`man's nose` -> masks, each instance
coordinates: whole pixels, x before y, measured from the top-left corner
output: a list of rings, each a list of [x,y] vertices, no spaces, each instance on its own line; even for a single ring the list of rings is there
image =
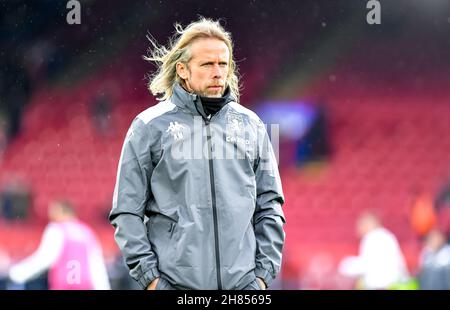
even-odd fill
[[[222,69],[219,64],[215,64],[213,68],[213,78],[222,78],[223,73],[222,70]]]

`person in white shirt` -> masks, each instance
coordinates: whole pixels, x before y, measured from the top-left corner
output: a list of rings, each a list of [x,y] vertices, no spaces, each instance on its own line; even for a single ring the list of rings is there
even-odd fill
[[[110,286],[100,244],[97,239],[94,233],[88,226],[77,219],[74,211],[70,203],[63,201],[58,201],[51,204],[49,208],[49,214],[50,222],[45,229],[39,247],[33,254],[17,264],[12,266],[9,272],[10,279],[15,283],[22,284],[37,277],[45,271],[49,271],[48,277],[49,289],[59,290],[80,289],[90,289],[105,290],[110,289]]]
[[[409,275],[404,258],[396,237],[388,230],[382,226],[378,217],[373,212],[365,212],[357,219],[357,233],[361,239],[359,249],[359,255],[346,257],[339,263],[339,272],[346,276],[359,278],[364,289],[388,289],[392,285],[408,281]]]

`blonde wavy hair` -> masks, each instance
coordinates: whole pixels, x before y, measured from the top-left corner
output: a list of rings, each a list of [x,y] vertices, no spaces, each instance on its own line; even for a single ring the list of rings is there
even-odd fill
[[[216,38],[224,42],[227,46],[230,52],[229,67],[229,72],[226,81],[227,85],[230,89],[231,94],[238,102],[240,92],[238,72],[236,64],[233,58],[233,45],[230,33],[225,30],[218,21],[214,21],[203,17],[197,21],[193,22],[183,29],[181,25],[177,23],[175,25],[176,32],[173,38],[169,41],[168,48],[158,45],[154,38],[147,36],[153,48],[149,48],[149,56],[144,56],[145,60],[156,63],[158,68],[155,74],[151,75],[149,78],[148,88],[153,95],[158,96],[158,100],[166,100],[172,96],[175,83],[177,82],[183,85],[183,81],[178,75],[176,71],[176,65],[178,61],[187,64],[191,58],[190,47],[193,41],[199,38]]]

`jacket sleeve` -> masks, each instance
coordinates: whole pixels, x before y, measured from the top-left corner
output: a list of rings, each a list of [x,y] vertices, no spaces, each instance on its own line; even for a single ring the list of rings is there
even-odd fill
[[[151,198],[150,179],[153,168],[150,152],[151,140],[151,134],[140,119],[136,118],[133,122],[126,136],[123,147],[118,167],[117,177],[114,192],[112,209],[109,216],[109,220],[115,228],[115,239],[121,251],[130,270],[130,274],[140,285],[144,290],[155,278],[160,276],[159,272],[157,268],[158,264],[156,255],[152,250],[147,234],[146,226],[144,223],[144,215],[146,204]]]
[[[264,125],[260,121],[258,132],[258,153],[255,172],[257,192],[256,207],[253,219],[256,241],[256,265],[255,272],[256,276],[262,278],[267,286],[269,287],[280,270],[285,234],[283,227],[285,220],[283,212],[281,207],[284,202],[284,198],[276,159],[274,153],[273,148]]]

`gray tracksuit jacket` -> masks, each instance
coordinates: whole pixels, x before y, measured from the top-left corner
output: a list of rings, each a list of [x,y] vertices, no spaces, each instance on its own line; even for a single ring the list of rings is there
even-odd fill
[[[281,206],[284,201],[278,169],[273,150],[264,125],[256,114],[237,103],[229,95],[227,104],[211,117],[205,114],[198,96],[185,91],[180,85],[176,84],[171,98],[145,110],[135,118],[126,136],[119,163],[110,221],[115,228],[115,239],[124,256],[132,277],[144,288],[157,277],[161,277],[156,289],[257,289],[256,277],[261,277],[268,286],[280,270],[285,235],[282,227],[285,220]]]

